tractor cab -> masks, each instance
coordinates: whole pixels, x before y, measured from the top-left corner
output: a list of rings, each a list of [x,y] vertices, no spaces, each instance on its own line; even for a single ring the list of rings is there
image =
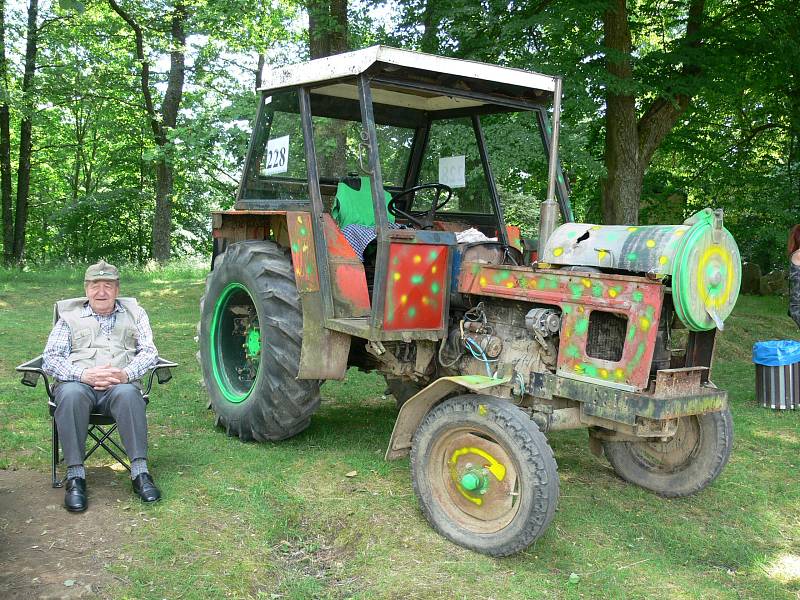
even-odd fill
[[[524,71],[378,46],[272,71],[267,75],[234,211],[219,214],[218,220],[232,226],[262,212],[288,211],[287,231],[273,231],[273,235],[287,237],[301,292],[318,293],[326,328],[376,341],[421,339],[438,340],[445,336],[449,295],[457,282],[453,275],[465,257],[498,264],[518,265],[531,259],[536,248],[533,236],[523,239],[519,227],[506,223],[503,195],[521,195],[506,182],[525,180],[528,197],[514,208],[530,216],[547,193],[552,128],[548,111],[560,89],[560,79]],[[572,221],[564,179],[554,176],[552,185],[564,221]],[[225,250],[217,243],[215,254]]]

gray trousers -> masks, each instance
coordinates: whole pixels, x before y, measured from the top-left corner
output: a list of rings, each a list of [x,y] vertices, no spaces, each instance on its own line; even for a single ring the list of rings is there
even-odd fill
[[[56,387],[55,394],[56,409],[54,415],[66,465],[71,466],[82,465],[85,457],[86,443],[90,414],[94,412],[113,417],[116,422],[123,445],[130,460],[147,459],[147,439],[146,404],[138,387],[132,384],[117,384],[104,391],[96,391],[89,385],[78,382],[63,382]]]

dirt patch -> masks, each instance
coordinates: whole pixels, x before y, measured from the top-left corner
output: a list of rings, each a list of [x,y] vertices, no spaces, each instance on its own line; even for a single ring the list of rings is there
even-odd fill
[[[132,492],[127,479],[107,468],[91,468],[87,470],[88,510],[78,514],[68,513],[63,507],[63,490],[50,487],[49,475],[40,472],[0,470],[0,598],[34,598],[38,599],[104,597],[103,591],[115,578],[105,567],[119,557],[123,543],[131,541],[131,533],[140,518],[135,511],[136,504],[130,503]]]

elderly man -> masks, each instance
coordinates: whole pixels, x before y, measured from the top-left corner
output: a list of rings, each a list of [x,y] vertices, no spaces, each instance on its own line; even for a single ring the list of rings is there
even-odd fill
[[[147,469],[147,429],[145,405],[138,380],[157,363],[157,352],[147,314],[133,298],[119,298],[119,271],[112,265],[101,261],[86,269],[84,285],[86,297],[58,304],[59,318],[49,336],[43,355],[43,370],[57,379],[54,393],[56,406],[54,415],[68,470],[64,505],[68,511],[79,512],[87,509],[87,502],[84,460],[90,412],[98,412],[113,416],[131,464],[131,475],[134,492],[145,502],[158,501],[161,495]]]

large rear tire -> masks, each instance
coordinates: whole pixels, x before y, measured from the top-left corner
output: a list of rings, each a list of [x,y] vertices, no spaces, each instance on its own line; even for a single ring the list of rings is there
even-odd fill
[[[721,473],[729,458],[733,442],[733,421],[729,408],[723,411],[679,418],[676,434],[666,441],[616,442],[603,442],[604,453],[617,474],[626,481],[633,483],[664,497],[682,497],[694,494],[705,488]]]
[[[492,556],[506,556],[524,549],[543,534],[554,516],[559,494],[557,466],[551,449],[545,437],[525,413],[509,402],[491,397],[471,394],[451,398],[438,405],[425,417],[414,436],[411,454],[412,483],[425,517],[440,534],[459,545]]]
[[[311,416],[319,406],[319,382],[315,380],[298,380],[302,335],[302,312],[289,254],[271,241],[247,241],[230,245],[207,278],[205,294],[201,301],[201,319],[199,337],[201,367],[211,406],[217,416],[217,424],[225,428],[228,434],[244,440],[281,440],[297,434],[309,425]]]

